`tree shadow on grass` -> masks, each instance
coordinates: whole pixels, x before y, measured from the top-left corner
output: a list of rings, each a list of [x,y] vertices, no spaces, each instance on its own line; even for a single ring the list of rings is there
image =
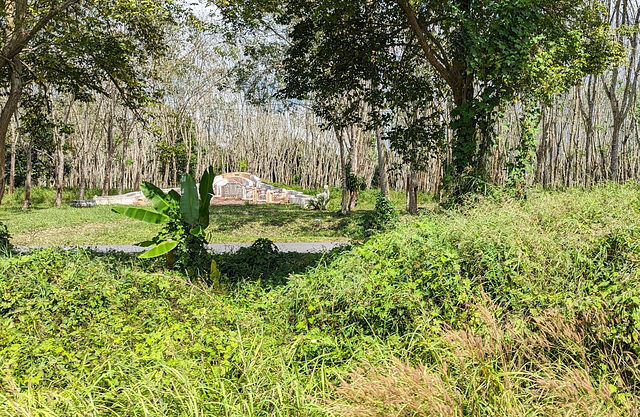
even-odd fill
[[[266,289],[286,285],[290,275],[303,273],[322,264],[327,264],[348,247],[337,248],[329,252],[316,253],[281,252],[267,239],[259,239],[252,246],[240,249],[233,253],[216,254],[212,255],[222,276],[221,283],[225,285],[238,285],[244,282],[254,282]],[[77,249],[93,260],[99,260],[116,270],[127,268],[138,270],[148,273],[155,273],[167,271],[167,266],[164,257],[148,259],[140,259],[138,254],[113,251],[105,252],[99,252],[88,249]],[[200,277],[205,281],[209,277]],[[197,282],[198,278],[192,281]]]
[[[297,233],[302,235],[316,233],[323,229],[334,232],[333,234],[340,235],[350,223],[358,222],[365,212],[351,213],[345,216],[338,212],[304,210],[294,205],[252,205],[248,206],[216,206],[212,208],[211,213],[213,219],[212,226],[213,231],[217,233],[224,233],[233,232],[243,228],[250,230],[259,230],[263,228],[282,228],[287,230],[289,235]]]
[[[235,253],[213,255],[218,264],[218,268],[228,284],[235,284],[245,281],[257,281],[262,287],[272,287],[285,285],[292,274],[300,274],[323,263],[325,265],[347,248],[341,247],[325,253],[312,253],[280,252],[273,242],[268,239],[261,238],[255,241],[250,247],[241,248]]]
[[[286,284],[290,275],[295,274],[304,273],[308,268],[312,268],[318,265],[326,255],[321,253],[296,253],[292,252],[284,253],[279,253],[266,257],[252,257],[239,251],[239,252],[228,254],[216,254],[214,257],[217,263],[225,284],[237,284],[243,281],[257,281],[264,287],[272,287],[284,285]]]

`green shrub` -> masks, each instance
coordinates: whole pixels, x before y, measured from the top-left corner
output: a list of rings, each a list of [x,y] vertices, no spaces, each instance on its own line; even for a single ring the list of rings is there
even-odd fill
[[[317,264],[325,255],[318,253],[284,253],[279,251],[277,247],[270,239],[260,238],[250,246],[241,248],[236,253],[220,254],[215,256],[220,271],[224,276],[228,283],[236,283],[242,281],[260,281],[261,284],[269,286],[285,284],[290,274],[303,272],[310,266]]]
[[[249,304],[246,298],[239,299],[244,305],[214,294],[214,288],[192,284],[173,271],[144,272],[139,265],[152,261],[122,256],[99,256],[86,252],[63,252],[44,250],[21,256],[0,259],[0,415],[68,416],[107,415],[173,416],[326,415],[312,398],[330,393],[325,371],[314,373],[318,362],[292,364],[299,341],[277,325],[277,317],[270,313],[268,328],[255,304],[265,305],[265,292],[254,285],[256,301]]]
[[[321,194],[319,196],[313,197],[308,201],[309,207],[310,208],[314,210],[322,211],[326,211],[329,203],[329,199],[330,198],[325,195]]]
[[[45,389],[49,392],[85,388],[104,399],[111,396],[113,404],[128,403],[126,390],[146,381],[156,380],[158,384],[172,384],[172,372],[189,375],[192,383],[203,385],[215,375],[225,372],[228,350],[233,338],[224,328],[235,315],[229,306],[210,300],[204,291],[195,290],[177,275],[139,272],[125,265],[92,258],[90,254],[44,250],[20,257],[0,259],[0,361],[5,367],[1,378],[0,391],[9,381],[20,389]],[[179,415],[178,410],[184,407],[169,391],[158,390],[154,394],[158,400],[165,401],[168,414]]]
[[[399,215],[393,203],[381,193],[378,193],[374,210],[369,216],[367,220],[367,230],[382,231],[386,230],[398,220]]]
[[[414,329],[438,324],[444,321],[467,320],[466,302],[470,299],[470,282],[460,275],[460,258],[455,249],[442,246],[434,235],[436,230],[434,224],[424,223],[375,236],[362,245],[341,255],[327,268],[316,268],[309,275],[293,277],[283,298],[292,314],[292,319],[299,328],[316,328],[347,337],[363,334],[384,338],[409,333]]]
[[[11,237],[5,224],[0,221],[0,253],[5,253],[11,250],[12,246],[10,242]]]
[[[637,303],[640,278],[638,263],[640,256],[640,218],[637,208],[637,184],[622,187],[605,186],[588,192],[575,190],[567,194],[540,194],[525,202],[507,199],[500,203],[485,201],[475,207],[420,221],[372,238],[361,246],[339,257],[327,268],[317,268],[311,273],[291,279],[285,297],[292,321],[302,328],[319,328],[332,333],[350,337],[356,334],[375,335],[379,337],[404,337],[414,329],[439,329],[442,323],[455,327],[473,322],[473,305],[488,301],[515,315],[532,316],[545,309],[560,309],[568,317],[599,315],[606,318],[607,329],[601,340],[610,347],[617,343],[620,349],[640,354],[640,310]]]
[[[203,174],[198,186],[190,174],[183,174],[181,182],[181,195],[171,189],[167,194],[156,186],[148,182],[144,182],[141,187],[145,196],[156,211],[138,207],[113,207],[112,211],[119,213],[131,218],[153,224],[162,224],[163,228],[158,235],[151,240],[140,243],[139,246],[150,247],[147,251],[140,255],[141,258],[150,258],[162,256],[166,256],[167,263],[170,268],[176,267],[186,272],[192,277],[204,277],[209,274],[211,258],[206,249],[205,229],[209,226],[210,218],[210,202],[213,195],[212,185],[214,177],[213,168],[209,167]]]

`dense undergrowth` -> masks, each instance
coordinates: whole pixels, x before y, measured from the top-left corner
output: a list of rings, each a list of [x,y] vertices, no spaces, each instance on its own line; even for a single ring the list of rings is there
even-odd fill
[[[223,279],[222,291],[190,283],[184,276],[162,271],[160,265],[121,257],[100,257],[87,253],[36,252],[28,255],[0,258],[0,415],[51,416],[84,415],[238,415],[466,416],[509,415],[629,416],[639,414],[640,367],[640,185],[633,184],[560,192],[533,192],[525,203],[498,195],[460,210],[427,213],[348,251],[300,262],[312,265],[306,273],[268,280],[264,272],[287,260],[271,253],[272,258],[257,261],[259,251],[236,258],[219,258]]]

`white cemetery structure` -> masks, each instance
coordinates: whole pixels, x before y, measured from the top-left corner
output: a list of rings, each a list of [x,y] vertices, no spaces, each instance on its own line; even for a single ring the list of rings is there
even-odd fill
[[[212,205],[248,203],[261,204],[296,204],[303,208],[308,207],[310,202],[314,197],[296,191],[265,184],[256,176],[248,173],[240,172],[233,172],[214,177]],[[97,205],[145,205],[149,203],[141,191],[120,195],[103,197],[95,195],[93,199]],[[328,187],[325,186],[325,192],[319,195],[328,195]],[[176,192],[180,193],[180,188],[173,188]],[[170,188],[162,191],[168,192],[173,189]]]

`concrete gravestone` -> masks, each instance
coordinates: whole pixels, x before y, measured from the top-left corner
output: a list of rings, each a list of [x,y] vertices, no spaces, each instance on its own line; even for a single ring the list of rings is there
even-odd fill
[[[237,204],[246,202],[255,203],[267,203],[274,204],[287,203],[296,204],[303,208],[307,208],[312,197],[302,193],[262,183],[261,179],[254,175],[242,172],[233,172],[214,177],[212,205],[231,204]],[[103,197],[95,196],[93,200],[99,205],[145,205],[149,203],[141,192],[134,192],[123,195]],[[164,192],[168,192],[172,189],[163,189]],[[175,189],[179,193],[180,189]],[[329,191],[325,187],[325,192]]]

